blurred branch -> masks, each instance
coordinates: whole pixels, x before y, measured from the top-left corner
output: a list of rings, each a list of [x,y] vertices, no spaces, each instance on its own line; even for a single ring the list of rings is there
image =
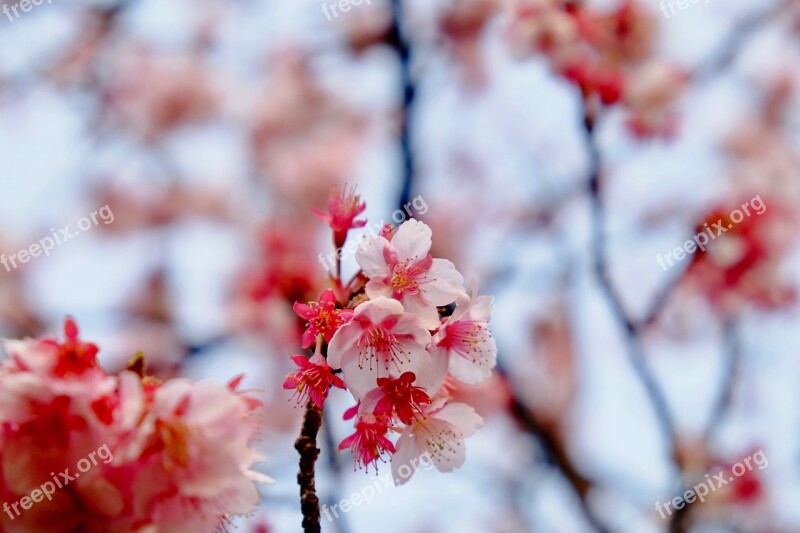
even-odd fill
[[[670,457],[680,471],[682,462],[679,454],[677,434],[666,397],[646,363],[644,349],[639,335],[640,327],[629,315],[623,305],[621,297],[616,290],[610,275],[607,261],[605,231],[605,210],[602,199],[601,167],[600,156],[595,137],[595,114],[587,109],[584,123],[590,159],[589,193],[592,210],[592,229],[593,233],[592,252],[594,269],[599,283],[609,302],[613,315],[623,326],[627,344],[630,364],[644,387],[655,412],[659,424],[670,449]]]
[[[731,65],[739,55],[747,43],[764,25],[780,15],[792,5],[793,0],[782,0],[770,8],[756,15],[745,17],[735,25],[733,29],[719,47],[720,52],[699,67],[692,75],[695,82],[704,83],[712,80]]]
[[[336,441],[334,437],[329,412],[323,412],[323,420],[322,431],[326,449],[326,458],[331,471],[335,474],[336,480],[335,488],[344,486],[344,478],[342,464],[340,459],[341,454],[337,453]],[[350,529],[348,525],[345,512],[336,521],[338,533],[349,533]],[[335,491],[332,491],[333,496],[329,502],[331,507],[339,501]]]
[[[680,274],[676,275],[665,285],[660,289],[653,301],[649,309],[638,323],[636,323],[636,329],[640,331],[645,329],[655,323],[675,289],[681,281],[684,272],[682,271]],[[683,267],[684,271],[687,267]]]
[[[724,368],[719,395],[714,405],[703,437],[703,441],[707,450],[710,440],[718,430],[727,417],[733,405],[735,389],[743,353],[738,322],[735,317],[730,317],[725,321],[723,333],[725,344],[723,353],[724,363]],[[683,533],[689,530],[691,523],[692,504],[688,504],[677,510],[670,528],[670,533]],[[706,467],[712,467],[708,463]]]
[[[396,51],[400,62],[402,86],[402,109],[400,139],[403,162],[403,178],[401,192],[399,196],[398,209],[402,210],[404,205],[408,203],[411,199],[414,184],[415,172],[412,143],[412,118],[417,90],[411,71],[411,47],[404,32],[402,5],[402,0],[392,0],[392,22],[386,42]]]
[[[546,461],[558,469],[576,493],[582,510],[585,517],[595,530],[601,533],[605,533],[609,531],[600,521],[590,506],[588,498],[594,484],[580,473],[570,458],[565,445],[562,441],[557,428],[552,424],[540,422],[518,396],[509,374],[502,362],[498,357],[496,372],[506,384],[511,398],[510,409],[512,415],[522,427],[536,438],[543,450]]]
[[[724,337],[725,345],[723,354],[725,367],[722,381],[722,385],[719,395],[711,413],[705,435],[705,441],[709,440],[728,416],[733,404],[735,388],[743,354],[738,322],[735,318],[729,318],[724,325]]]

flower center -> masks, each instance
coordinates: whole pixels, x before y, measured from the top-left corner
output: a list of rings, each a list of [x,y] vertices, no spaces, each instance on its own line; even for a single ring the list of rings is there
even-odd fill
[[[190,429],[184,423],[176,421],[165,422],[159,421],[158,426],[158,431],[165,448],[164,467],[168,472],[173,470],[178,465],[185,468],[189,463],[189,457],[188,444]]]
[[[400,263],[395,268],[392,275],[391,284],[395,298],[404,294],[417,294],[421,291],[417,280],[423,273],[422,269],[415,265],[410,265],[406,263]]]
[[[365,360],[369,360],[369,371],[374,370],[373,361],[377,360],[378,363],[383,364],[387,371],[393,362],[398,371],[406,361],[410,361],[409,354],[403,352],[401,344],[395,335],[380,326],[376,326],[371,329],[360,338],[357,347],[359,351],[359,368],[363,370]],[[406,360],[402,360],[403,356]]]

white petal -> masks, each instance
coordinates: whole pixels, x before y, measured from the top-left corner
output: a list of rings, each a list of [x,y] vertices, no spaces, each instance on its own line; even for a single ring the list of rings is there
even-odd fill
[[[407,353],[410,360],[404,360],[398,371],[393,366],[391,372],[394,377],[398,377],[405,372],[413,372],[416,376],[416,385],[422,387],[427,391],[432,392],[438,381],[431,356],[425,349],[424,345],[409,342],[402,345],[402,349]]]
[[[362,332],[362,327],[360,323],[356,322],[351,322],[341,327],[334,335],[329,344],[327,354],[327,363],[333,369],[339,369],[342,365],[342,360],[345,355],[352,351]]]
[[[379,324],[388,317],[394,315],[399,315],[404,312],[403,305],[396,300],[384,297],[378,297],[369,301],[361,303],[355,310],[355,315],[358,317],[364,316],[374,324]]]
[[[382,277],[370,280],[365,287],[367,296],[371,299],[374,299],[382,297],[391,297],[392,293],[392,289],[391,286],[384,282],[384,278]]]
[[[424,446],[427,454],[440,472],[450,472],[463,466],[466,457],[464,439],[457,432],[450,423],[431,416],[426,420],[424,428],[418,426],[418,430],[415,436],[419,446]]]
[[[486,362],[480,364],[454,353],[449,360],[449,373],[455,378],[464,383],[474,385],[486,380],[491,376],[494,365]]]
[[[431,342],[431,334],[419,320],[416,315],[409,313],[403,313],[403,317],[402,315],[392,329],[395,334],[412,335],[416,343],[423,347],[427,347]]]
[[[437,419],[441,420],[450,424],[465,437],[471,436],[484,426],[485,424],[481,416],[477,414],[471,406],[461,403],[450,403],[433,415]]]
[[[434,329],[439,326],[440,322],[439,315],[436,307],[426,302],[422,295],[404,295],[402,299],[402,304],[406,311],[415,315],[423,326],[428,329]]]
[[[431,396],[437,393],[443,384],[448,372],[449,366],[449,355],[447,350],[433,346],[431,346],[428,351],[431,356],[433,367],[433,376],[429,384],[430,389],[425,391]]]
[[[413,219],[403,223],[397,230],[391,242],[392,245],[397,254],[399,261],[412,260],[419,260],[425,258],[430,250],[432,243],[431,239],[432,235],[431,229],[425,224],[419,221]]]
[[[491,376],[492,369],[496,366],[497,354],[496,344],[486,325],[482,323],[480,332],[477,336],[477,345],[470,344],[466,346],[466,351],[460,349],[450,350],[450,358],[449,371],[454,377],[467,384],[477,384]]]
[[[383,377],[390,377],[390,372],[382,361],[372,361],[366,360],[360,363],[358,354],[350,352],[347,357],[343,358],[342,363],[343,379],[356,400],[361,400],[368,392],[377,387],[377,379]]]
[[[473,302],[469,314],[471,320],[483,322],[489,322],[491,319],[491,315],[494,308],[492,304],[493,297],[489,296],[478,296]]]
[[[465,292],[463,284],[463,277],[456,269],[452,262],[444,259],[433,259],[431,267],[425,276],[420,288],[429,302],[436,306],[447,305],[455,301],[460,294]]]
[[[368,236],[363,243],[358,246],[355,256],[357,262],[369,279],[376,278],[382,278],[390,275],[390,270],[384,257],[384,250],[390,244],[384,237],[378,236]]]
[[[407,482],[412,476],[415,470],[411,464],[413,460],[421,455],[422,451],[418,446],[416,439],[411,434],[412,426],[408,426],[403,432],[396,444],[396,451],[392,457],[391,464],[392,474],[396,485],[401,485]],[[399,471],[403,465],[407,465],[409,470],[403,469],[406,476],[404,477]]]

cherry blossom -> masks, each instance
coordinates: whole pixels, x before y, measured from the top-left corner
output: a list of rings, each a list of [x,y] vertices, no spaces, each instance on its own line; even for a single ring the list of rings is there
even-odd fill
[[[413,385],[416,380],[416,375],[412,372],[405,372],[398,378],[381,378],[377,380],[378,387],[367,393],[359,409],[369,412],[373,412],[378,415],[391,416],[396,415],[399,420],[405,424],[410,424],[416,414],[421,413],[423,408],[432,402],[430,398],[423,388]]]
[[[443,321],[442,326],[432,338],[433,343],[430,351],[436,363],[446,365],[450,374],[456,378],[468,384],[476,384],[488,378],[496,363],[497,349],[488,327],[492,311],[491,296],[477,296],[474,292],[472,298],[464,294],[458,296],[454,313]]]
[[[413,372],[430,387],[436,382],[431,357],[426,348],[431,340],[430,333],[420,324],[416,315],[404,311],[402,304],[396,300],[379,297],[358,305],[352,320],[340,328],[334,336],[328,348],[328,362],[333,369],[341,368],[348,387],[357,399],[361,399],[369,390],[375,388],[378,378],[389,377],[398,377],[405,372]]]
[[[295,389],[294,397],[296,397],[298,405],[304,405],[309,399],[322,409],[331,385],[345,390],[346,387],[342,379],[334,375],[326,360],[319,352],[309,359],[302,355],[294,355],[291,360],[298,365],[299,369],[289,374],[282,387],[288,390]]]
[[[352,317],[352,310],[346,310],[336,309],[336,297],[333,290],[327,289],[321,295],[319,302],[311,302],[307,304],[295,303],[293,309],[298,316],[308,321],[301,342],[303,348],[307,348],[314,344],[318,335],[322,335],[328,344],[337,330]]]
[[[389,417],[366,415],[358,418],[355,425],[355,433],[344,439],[339,446],[339,450],[350,448],[359,467],[366,467],[368,472],[369,465],[377,466],[378,461],[387,453],[391,454],[395,452],[395,448],[391,441],[386,437],[389,425]]]
[[[98,345],[80,340],[76,323],[70,318],[64,324],[65,339],[7,341],[6,348],[9,356],[0,367],[0,491],[7,501],[17,501],[66,467],[72,467],[94,450],[104,448],[109,454],[52,495],[52,504],[34,506],[14,518],[12,529],[8,514],[0,516],[3,530],[84,530],[131,531],[144,529],[210,531],[229,516],[251,512],[259,500],[256,482],[269,482],[269,478],[252,468],[263,457],[252,445],[260,430],[257,415],[262,403],[238,388],[243,378],[236,378],[227,385],[176,379],[164,382],[144,374],[142,357],[137,357],[129,370],[109,375],[97,362]]]
[[[411,476],[401,476],[399,470],[401,466],[413,464],[413,460],[425,454],[430,457],[436,468],[442,472],[450,472],[463,466],[466,457],[464,439],[474,434],[484,425],[483,419],[469,405],[458,403],[446,404],[443,398],[430,406],[426,415],[418,417],[404,429],[397,443],[396,451],[392,459],[392,472],[397,484],[404,484]]]
[[[337,187],[332,190],[328,203],[328,214],[316,208],[313,210],[316,215],[329,224],[334,234],[334,241],[337,247],[341,247],[344,243],[349,230],[366,226],[366,220],[356,220],[354,219],[366,210],[366,204],[361,201],[359,196],[355,192],[355,188]]]
[[[431,231],[427,224],[414,220],[408,220],[399,227],[390,241],[382,236],[370,236],[356,253],[356,260],[370,280],[366,287],[366,294],[373,299],[379,297],[390,297],[400,301],[408,312],[417,314],[425,326],[432,328],[438,325],[439,321],[436,307],[451,304],[463,290],[463,278],[449,260],[432,258],[429,253],[432,244]]]
[[[432,231],[426,224],[411,219],[396,227],[378,224],[379,234],[368,236],[356,249],[356,260],[361,268],[349,282],[343,282],[339,267],[328,278],[333,287],[324,291],[318,303],[294,304],[294,311],[307,322],[299,343],[306,349],[316,342],[314,356],[295,355],[291,358],[300,368],[289,375],[283,385],[307,405],[301,431],[295,445],[301,455],[298,481],[303,495],[314,491],[313,466],[316,456],[315,439],[322,422],[324,402],[332,385],[349,390],[356,402],[344,415],[345,421],[355,418],[354,433],[343,440],[338,448],[351,450],[357,468],[370,468],[391,458],[393,472],[399,479],[397,469],[427,451],[441,471],[448,472],[464,464],[464,440],[483,426],[483,421],[468,404],[450,403],[457,379],[474,384],[489,378],[496,361],[496,347],[488,328],[492,308],[490,296],[478,296],[474,285],[472,298],[465,293],[462,276],[450,261],[431,257]],[[366,207],[352,189],[339,188],[331,196],[328,215],[320,216],[330,225],[336,247],[342,246],[351,228],[364,225],[353,221]],[[455,302],[454,313],[448,317],[449,305]],[[394,444],[391,436],[399,433],[402,437]],[[342,379],[333,373],[341,368]],[[336,309],[341,303],[346,309]]]

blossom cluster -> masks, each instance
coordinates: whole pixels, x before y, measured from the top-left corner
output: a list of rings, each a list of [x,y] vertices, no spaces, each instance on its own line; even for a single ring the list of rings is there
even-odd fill
[[[698,234],[702,231],[714,232],[721,238],[712,240],[707,248],[708,252],[694,257],[682,280],[683,286],[687,289],[705,296],[714,307],[725,314],[737,314],[746,303],[762,308],[773,309],[787,306],[796,301],[796,290],[788,281],[782,267],[784,260],[795,241],[794,234],[795,221],[794,216],[779,199],[770,199],[771,210],[766,211],[766,202],[761,201],[765,209],[757,216],[751,216],[737,221],[732,212],[731,203],[723,203],[713,206],[696,227]]]
[[[140,354],[130,368],[115,375],[107,373],[97,362],[98,346],[81,340],[74,320],[67,319],[64,326],[65,339],[6,341],[7,357],[0,368],[0,498],[7,502],[17,500],[76,462],[103,444],[114,459],[97,465],[54,493],[51,500],[35,504],[19,517],[0,516],[3,531],[186,531],[210,531],[233,515],[250,512],[258,502],[257,481],[267,482],[269,478],[251,469],[262,458],[252,445],[259,429],[255,419],[261,403],[237,390],[242,378],[233,379],[228,385],[175,379],[164,382],[144,375],[143,358]]]
[[[367,468],[390,457],[395,479],[402,483],[408,479],[396,474],[399,468],[426,452],[438,470],[446,473],[462,466],[465,460],[464,440],[483,426],[483,420],[469,404],[451,402],[451,393],[458,382],[476,384],[490,377],[496,363],[497,349],[488,326],[492,310],[491,296],[478,296],[475,286],[468,295],[461,275],[450,261],[431,257],[432,232],[426,224],[412,219],[395,228],[386,225],[379,235],[367,235],[360,244],[355,256],[361,271],[346,285],[337,277],[332,278],[333,288],[324,291],[317,302],[295,304],[295,311],[306,323],[301,346],[314,349],[313,356],[296,355],[292,358],[299,368],[288,376],[283,388],[294,390],[298,401],[322,409],[331,386],[348,390],[357,402],[344,416],[355,419],[355,432],[340,443],[340,450],[350,448],[358,466]],[[356,219],[365,207],[353,190],[333,192],[324,220],[330,224],[339,245],[349,229],[365,225]],[[395,443],[389,436],[393,434],[400,434]]]
[[[639,138],[656,135],[668,136],[674,134],[675,124],[669,107],[682,93],[687,80],[685,74],[660,59],[652,57],[657,25],[652,14],[634,0],[626,0],[612,12],[604,12],[567,0],[516,0],[513,4],[510,39],[518,54],[524,56],[536,53],[545,55],[553,71],[578,87],[586,101],[607,106],[619,104],[628,112],[627,126]]]

